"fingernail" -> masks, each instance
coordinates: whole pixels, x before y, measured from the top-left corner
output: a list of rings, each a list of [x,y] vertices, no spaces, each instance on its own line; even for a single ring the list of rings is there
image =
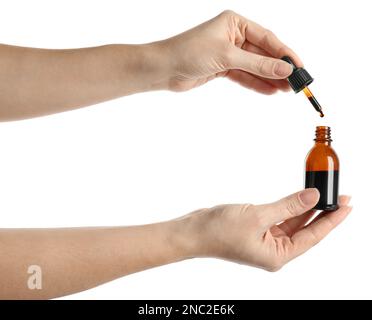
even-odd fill
[[[282,61],[278,61],[280,62],[277,62],[275,67],[274,70],[275,75],[279,76],[280,77],[287,77],[293,72],[293,68],[289,63]]]
[[[302,203],[306,206],[315,205],[319,199],[320,193],[319,195],[319,191],[315,188],[308,188],[301,192],[300,191],[299,197]]]

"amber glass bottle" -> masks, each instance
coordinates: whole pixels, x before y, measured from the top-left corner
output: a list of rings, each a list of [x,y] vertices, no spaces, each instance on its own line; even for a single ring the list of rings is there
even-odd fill
[[[324,126],[317,126],[316,131],[315,144],[308,154],[306,158],[305,188],[317,188],[320,193],[320,199],[314,209],[330,211],[338,209],[339,158],[331,146],[331,131],[330,127]]]

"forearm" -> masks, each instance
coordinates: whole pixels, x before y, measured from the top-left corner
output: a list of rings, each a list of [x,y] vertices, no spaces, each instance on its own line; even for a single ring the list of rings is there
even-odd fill
[[[5,121],[44,115],[68,110],[143,91],[162,89],[167,88],[167,70],[165,54],[161,47],[160,42],[142,45],[109,45],[91,48],[60,50],[39,49],[0,45],[0,120]]]
[[[193,256],[194,250],[191,244],[189,231],[182,220],[178,220],[156,224],[132,227],[52,229],[6,229],[0,230],[0,299],[38,299],[52,298],[70,294],[81,291],[129,274],[154,267],[182,260]],[[42,289],[31,290],[28,283],[31,276],[28,272],[28,268],[35,265],[40,267],[42,272]]]

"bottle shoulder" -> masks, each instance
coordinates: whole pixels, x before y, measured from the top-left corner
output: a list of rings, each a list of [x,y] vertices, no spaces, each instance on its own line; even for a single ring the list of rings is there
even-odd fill
[[[309,152],[306,157],[306,170],[309,171],[337,170],[339,170],[339,159],[337,154],[335,150],[329,145],[315,144]]]
[[[308,153],[308,157],[310,155],[315,155],[320,157],[323,156],[333,156],[336,158],[338,158],[338,156],[335,150],[330,145],[326,145],[318,144],[320,145],[315,144],[310,150]]]

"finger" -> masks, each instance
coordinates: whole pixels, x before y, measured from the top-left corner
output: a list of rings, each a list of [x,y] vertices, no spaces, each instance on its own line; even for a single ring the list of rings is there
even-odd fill
[[[288,220],[284,222],[277,226],[286,234],[286,235],[290,237],[300,229],[304,227],[311,219],[315,215],[316,211],[317,210],[311,210],[301,215]]]
[[[318,243],[326,236],[347,217],[347,215],[351,212],[352,208],[347,206],[341,206],[338,210],[328,213],[322,215],[318,220],[314,221],[304,228],[293,235],[291,239],[293,244],[293,258],[305,252]]]
[[[243,49],[250,52],[265,56],[270,57],[272,57],[269,53],[261,48],[260,48],[250,42],[246,41],[245,41],[242,46],[242,50]]]
[[[244,18],[245,17],[240,17],[244,20],[246,27],[245,34],[247,41],[251,42],[258,47],[263,49],[271,55],[276,58],[280,58],[284,56],[290,56],[293,60],[296,66],[300,67],[304,66],[301,60],[295,52],[278,39],[278,37],[271,31],[254,22]]]
[[[277,92],[277,88],[258,78],[246,72],[239,70],[230,70],[228,74],[228,78],[238,83],[244,87],[254,90],[260,93],[269,95],[274,93]]]
[[[286,92],[292,91],[291,90],[291,88],[287,80],[285,79],[274,79],[264,78],[259,76],[255,76],[262,80],[268,83],[273,86],[279,90]]]
[[[288,92],[291,89],[287,80],[285,79],[272,79],[264,78],[257,76],[258,77],[263,80],[274,86],[280,90]],[[264,50],[260,48],[259,48],[251,43],[246,41],[241,48],[247,51],[265,56],[269,56],[271,55]]]
[[[340,195],[339,198],[338,203],[340,207],[343,206],[347,206],[349,203],[351,199],[351,196],[344,195]],[[312,221],[314,222],[318,221],[320,219],[325,215],[329,213],[330,212],[325,211],[323,211]]]
[[[285,61],[278,59],[264,56],[250,52],[244,50],[235,46],[231,48],[232,52],[230,58],[231,56],[231,69],[239,69],[265,78],[276,79],[283,79],[288,77],[293,71],[293,67]]]
[[[305,226],[314,216],[316,212],[316,210],[312,210],[299,216],[288,220],[284,222],[277,226],[286,234],[286,235],[291,237],[291,236]],[[347,206],[349,203],[351,198],[352,197],[344,195],[340,195],[342,196],[339,196],[339,205],[342,206]],[[313,221],[315,221],[322,217],[322,213],[316,217]]]
[[[301,215],[306,212],[310,210],[315,206],[319,199],[319,191],[315,188],[309,188],[293,194],[282,199],[276,202],[269,204],[260,206],[259,212],[263,215],[262,220],[266,222],[265,227],[270,227],[275,224]]]

